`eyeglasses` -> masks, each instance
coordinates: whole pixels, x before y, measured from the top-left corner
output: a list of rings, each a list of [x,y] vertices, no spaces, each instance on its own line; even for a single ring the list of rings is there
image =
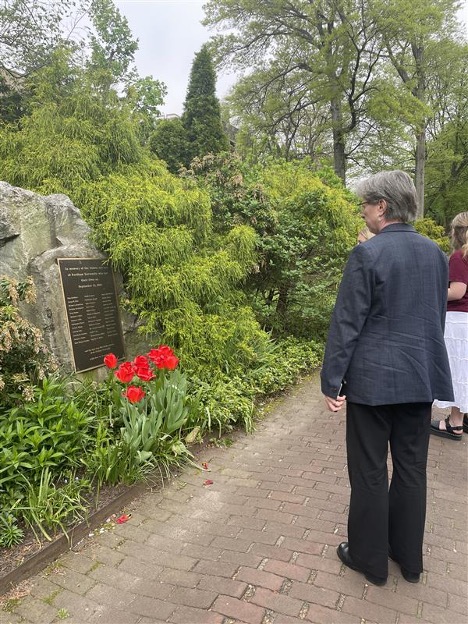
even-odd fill
[[[363,208],[367,205],[376,205],[381,203],[379,202],[383,201],[380,199],[376,201],[371,201],[369,200],[361,202],[360,203],[361,208]]]

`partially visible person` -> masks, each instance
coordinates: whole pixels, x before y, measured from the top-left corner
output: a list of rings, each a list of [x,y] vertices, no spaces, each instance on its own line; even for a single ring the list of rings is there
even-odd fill
[[[321,375],[321,386],[328,409],[337,412],[347,400],[346,437],[348,468],[351,491],[348,521],[348,541],[339,545],[337,555],[346,566],[363,574],[370,583],[381,585],[387,582],[389,556],[399,563],[403,577],[409,582],[418,583],[423,567],[422,551],[426,510],[426,469],[433,399],[452,400],[453,396],[448,358],[444,340],[448,263],[446,256],[434,242],[419,234],[408,222],[415,219],[417,208],[416,190],[410,177],[402,171],[386,171],[372,176],[358,185],[356,192],[362,199],[362,215],[371,232],[376,235],[365,243],[354,247],[345,268],[330,326]],[[393,473],[389,489],[387,461],[389,444],[393,463]]]
[[[370,231],[368,227],[367,226],[360,230],[357,237],[357,244],[360,244],[365,242],[374,236],[374,234]]]
[[[451,371],[454,394],[454,401],[435,401],[436,406],[442,408],[451,407],[450,415],[444,420],[434,420],[431,424],[431,434],[453,440],[461,440],[463,431],[468,432],[468,418],[466,414],[468,410],[468,211],[456,215],[452,222],[450,235],[453,251],[449,260],[449,280],[445,337]]]

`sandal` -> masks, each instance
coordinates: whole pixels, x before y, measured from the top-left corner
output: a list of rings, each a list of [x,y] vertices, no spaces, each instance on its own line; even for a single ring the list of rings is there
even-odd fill
[[[440,429],[439,426],[441,421],[437,420],[431,421],[430,432],[435,435],[442,437],[448,438],[454,440],[460,440],[462,437],[463,425],[457,426],[450,426],[450,418],[449,416],[444,420],[446,429]],[[458,431],[461,433],[456,433]]]

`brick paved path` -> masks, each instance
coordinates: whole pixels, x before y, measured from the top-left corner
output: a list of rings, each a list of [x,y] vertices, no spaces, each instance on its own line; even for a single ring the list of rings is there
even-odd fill
[[[395,563],[391,562],[387,587],[367,586],[363,576],[341,565],[334,550],[345,537],[349,491],[344,450],[344,415],[325,412],[315,376],[278,403],[252,436],[238,435],[232,447],[207,449],[198,460],[209,462],[210,474],[189,468],[162,491],[146,494],[131,505],[132,519],[90,539],[79,551],[68,553],[46,572],[31,579],[30,594],[19,601],[12,613],[0,612],[0,622],[46,624],[52,622],[122,624],[155,624],[164,622],[188,624],[296,624],[302,621],[323,624],[464,624],[467,620],[467,548],[468,544],[467,487],[467,434],[462,442],[430,438],[428,513],[423,580],[418,586],[404,582]],[[207,477],[213,481],[213,485],[202,485]]]

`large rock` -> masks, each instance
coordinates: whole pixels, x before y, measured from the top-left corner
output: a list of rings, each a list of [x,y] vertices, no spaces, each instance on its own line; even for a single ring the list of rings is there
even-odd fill
[[[42,330],[45,341],[60,363],[64,372],[74,371],[74,364],[61,281],[57,258],[106,258],[90,241],[90,229],[82,219],[79,211],[65,195],[44,196],[0,182],[0,274],[20,280],[32,275],[37,291],[37,299],[34,305],[22,305],[22,312],[27,319]],[[138,352],[146,350],[147,346],[137,334],[137,320],[120,310],[127,356],[131,357]],[[117,290],[119,295],[122,289],[120,276],[116,275]]]

